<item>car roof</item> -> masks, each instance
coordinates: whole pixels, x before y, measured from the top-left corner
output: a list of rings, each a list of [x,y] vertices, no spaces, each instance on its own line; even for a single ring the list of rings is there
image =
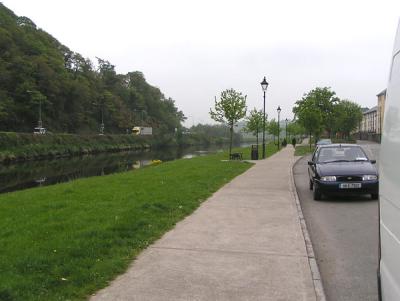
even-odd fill
[[[320,145],[319,148],[325,148],[342,147],[359,147],[361,146],[357,144],[343,143],[337,143],[333,144],[325,145]]]

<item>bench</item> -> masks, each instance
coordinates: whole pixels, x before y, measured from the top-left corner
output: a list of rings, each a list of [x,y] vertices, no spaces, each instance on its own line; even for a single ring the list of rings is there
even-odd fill
[[[243,160],[242,157],[242,153],[232,153],[230,156],[230,160]]]

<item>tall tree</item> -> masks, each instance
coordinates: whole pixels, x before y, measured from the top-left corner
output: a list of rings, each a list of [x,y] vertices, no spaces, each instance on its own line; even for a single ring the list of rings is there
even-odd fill
[[[267,130],[269,134],[273,135],[273,140],[275,144],[275,137],[277,137],[279,135],[280,131],[279,122],[274,119],[272,119],[267,125]]]
[[[263,123],[263,111],[261,110],[257,110],[255,107],[251,112],[250,110],[250,115],[246,117],[246,125],[243,130],[248,133],[251,133],[256,136],[257,144],[258,146],[258,140],[259,132],[261,131]],[[267,122],[267,117],[266,115],[265,122],[266,124]]]
[[[362,111],[360,105],[348,100],[341,100],[335,107],[335,116],[334,129],[339,132],[343,135],[348,139],[350,138],[350,133],[356,128],[357,128],[362,119]]]
[[[335,104],[339,102],[339,98],[335,96],[337,94],[328,87],[317,87],[304,95],[302,99],[296,102],[296,106],[301,106],[302,102],[307,102],[306,106],[311,103],[318,111],[321,119],[321,123],[320,125],[323,129],[327,131],[329,136],[333,135],[332,134],[332,130],[334,119],[334,108]]]
[[[316,105],[316,101],[314,97],[307,95],[305,95],[302,99],[296,102],[296,106],[293,108],[293,112],[298,120],[299,124],[305,129],[309,136],[310,150],[311,148],[311,137],[314,133],[314,137],[317,139],[319,136],[323,127],[323,114],[320,108]]]
[[[212,119],[218,122],[225,123],[229,126],[230,134],[230,138],[229,157],[231,157],[232,151],[232,146],[233,128],[236,123],[240,120],[245,117],[247,108],[246,105],[246,96],[243,96],[241,92],[238,92],[233,89],[229,89],[222,92],[219,101],[215,98],[215,103],[214,110],[210,109],[210,115]]]

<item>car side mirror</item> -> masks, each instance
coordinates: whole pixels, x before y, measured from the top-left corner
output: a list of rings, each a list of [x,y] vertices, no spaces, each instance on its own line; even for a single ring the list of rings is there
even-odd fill
[[[376,160],[370,160],[371,165],[372,164],[375,164],[376,162]]]
[[[308,161],[308,165],[313,166],[314,164],[314,162],[312,161]]]

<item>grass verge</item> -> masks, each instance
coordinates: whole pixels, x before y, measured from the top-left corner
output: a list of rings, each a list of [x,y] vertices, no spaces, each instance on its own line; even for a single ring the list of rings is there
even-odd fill
[[[142,250],[169,230],[180,220],[191,213],[216,190],[236,176],[248,169],[252,165],[244,162],[222,162],[228,155],[222,153],[213,155],[173,161],[136,171],[78,180],[72,182],[0,195],[0,300],[82,300],[90,294],[107,285],[110,280],[126,269],[128,265]]]
[[[234,148],[232,149],[232,153],[237,152],[241,152],[243,156],[243,160],[251,160],[251,148],[249,145],[248,147],[240,148]],[[266,156],[267,158],[274,154],[279,150],[277,145],[272,142],[266,144]],[[260,144],[258,150],[259,159],[262,159],[262,144]],[[228,154],[225,155],[226,159],[228,159]]]
[[[295,147],[295,151],[294,155],[297,156],[302,156],[306,155],[311,154],[313,153],[315,149],[313,145],[311,148],[311,150],[309,145],[298,145]]]

